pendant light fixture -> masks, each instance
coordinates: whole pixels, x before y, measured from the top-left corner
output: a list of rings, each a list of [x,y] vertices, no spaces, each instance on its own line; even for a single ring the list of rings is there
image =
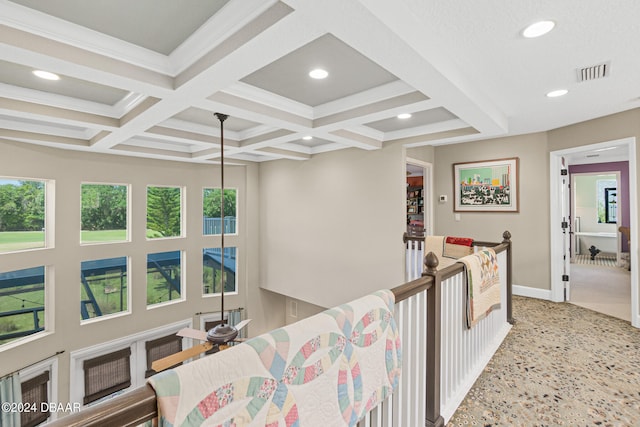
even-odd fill
[[[224,122],[229,116],[221,113],[214,113],[220,123],[220,186],[221,190],[220,205],[220,214],[221,230],[220,234],[221,242],[221,260],[220,264],[221,274],[221,323],[207,332],[207,340],[216,343],[225,343],[235,338],[238,334],[238,330],[224,321],[225,312],[224,303],[224,291],[226,278],[225,269],[225,247],[224,200],[225,183],[224,180]],[[215,277],[214,279],[214,288],[215,286]]]

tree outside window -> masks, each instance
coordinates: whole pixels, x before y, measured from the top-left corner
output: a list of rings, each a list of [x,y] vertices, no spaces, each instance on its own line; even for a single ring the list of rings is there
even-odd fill
[[[212,235],[221,234],[221,188],[205,188],[203,191],[203,235]],[[237,189],[225,189],[224,194],[224,211],[225,233],[234,234],[237,232],[236,219],[237,193]]]
[[[149,186],[147,189],[147,238],[159,238],[176,237],[181,236],[181,224],[182,200],[180,187],[159,187]]]
[[[41,181],[0,178],[0,253],[45,247],[45,199],[46,189],[45,182]]]
[[[127,193],[128,187],[124,185],[96,184],[81,184],[81,243],[111,242],[124,241],[128,240],[127,231]]]

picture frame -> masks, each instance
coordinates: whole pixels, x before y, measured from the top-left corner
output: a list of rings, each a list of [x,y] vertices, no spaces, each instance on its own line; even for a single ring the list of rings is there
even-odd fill
[[[519,157],[458,163],[453,164],[454,202],[454,212],[519,212]]]

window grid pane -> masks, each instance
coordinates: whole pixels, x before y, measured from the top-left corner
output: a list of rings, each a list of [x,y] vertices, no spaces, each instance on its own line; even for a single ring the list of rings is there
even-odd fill
[[[145,379],[157,373],[151,368],[152,363],[157,360],[166,357],[182,350],[182,338],[174,334],[146,342],[145,344],[147,359],[147,369],[145,373]],[[172,367],[181,365],[183,363],[179,363]]]
[[[147,238],[153,239],[157,238],[178,237],[182,235],[182,221],[181,217],[182,207],[181,187],[161,187],[149,186],[147,189]]]
[[[0,253],[10,252],[45,247],[45,213],[46,185],[44,181],[23,180],[0,177]]]
[[[203,251],[203,294],[215,294],[221,292],[222,274],[221,270],[222,260],[221,256],[222,252],[221,248],[205,248]],[[224,253],[224,265],[225,275],[224,273],[225,292],[236,292],[237,247],[226,247]]]
[[[99,184],[81,184],[81,243],[101,243],[127,241],[127,215],[128,209],[127,186],[123,185]]]
[[[220,204],[221,188],[205,188],[203,191],[203,235],[217,235],[221,234],[221,225]],[[237,215],[237,189],[225,189],[224,208],[224,230],[225,234],[237,234],[237,229],[236,221]]]
[[[21,427],[33,427],[45,421],[49,416],[49,412],[41,412],[41,408],[49,408],[40,404],[49,402],[48,393],[48,383],[50,378],[49,370],[33,378],[21,383],[22,395],[22,402],[31,406],[29,407],[36,411],[21,412]]]
[[[127,257],[122,257],[87,261],[81,262],[81,319],[85,320],[110,314],[126,311],[128,306],[128,288]]]
[[[123,389],[127,388],[131,385],[130,366],[130,360],[131,350],[128,346],[127,348],[91,359],[84,361],[85,385],[85,390],[84,405]]]
[[[147,305],[158,304],[178,299],[181,299],[181,251],[172,251],[168,252],[149,254],[147,257]]]
[[[0,345],[44,330],[45,326],[45,266],[30,268],[0,273],[0,289],[2,293],[0,297]]]

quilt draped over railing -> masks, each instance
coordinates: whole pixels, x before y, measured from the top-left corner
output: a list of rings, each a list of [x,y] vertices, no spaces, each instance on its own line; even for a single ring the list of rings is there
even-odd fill
[[[488,315],[491,311],[500,307],[501,297],[500,284],[498,266],[498,260],[495,252],[492,248],[487,248],[457,260],[465,265],[465,274],[467,282],[466,303],[466,309],[467,327],[470,328],[476,324],[480,320]]]
[[[449,236],[425,236],[425,248],[424,253],[425,255],[432,251],[436,255],[439,261],[439,268],[443,268],[453,264],[460,258],[473,253],[473,239],[469,238]]]
[[[157,394],[159,426],[224,426],[313,427],[354,426],[369,411],[393,392],[399,381],[401,358],[401,344],[393,314],[394,298],[392,291],[383,290],[249,340],[244,343],[188,364],[155,375],[148,380]]]

